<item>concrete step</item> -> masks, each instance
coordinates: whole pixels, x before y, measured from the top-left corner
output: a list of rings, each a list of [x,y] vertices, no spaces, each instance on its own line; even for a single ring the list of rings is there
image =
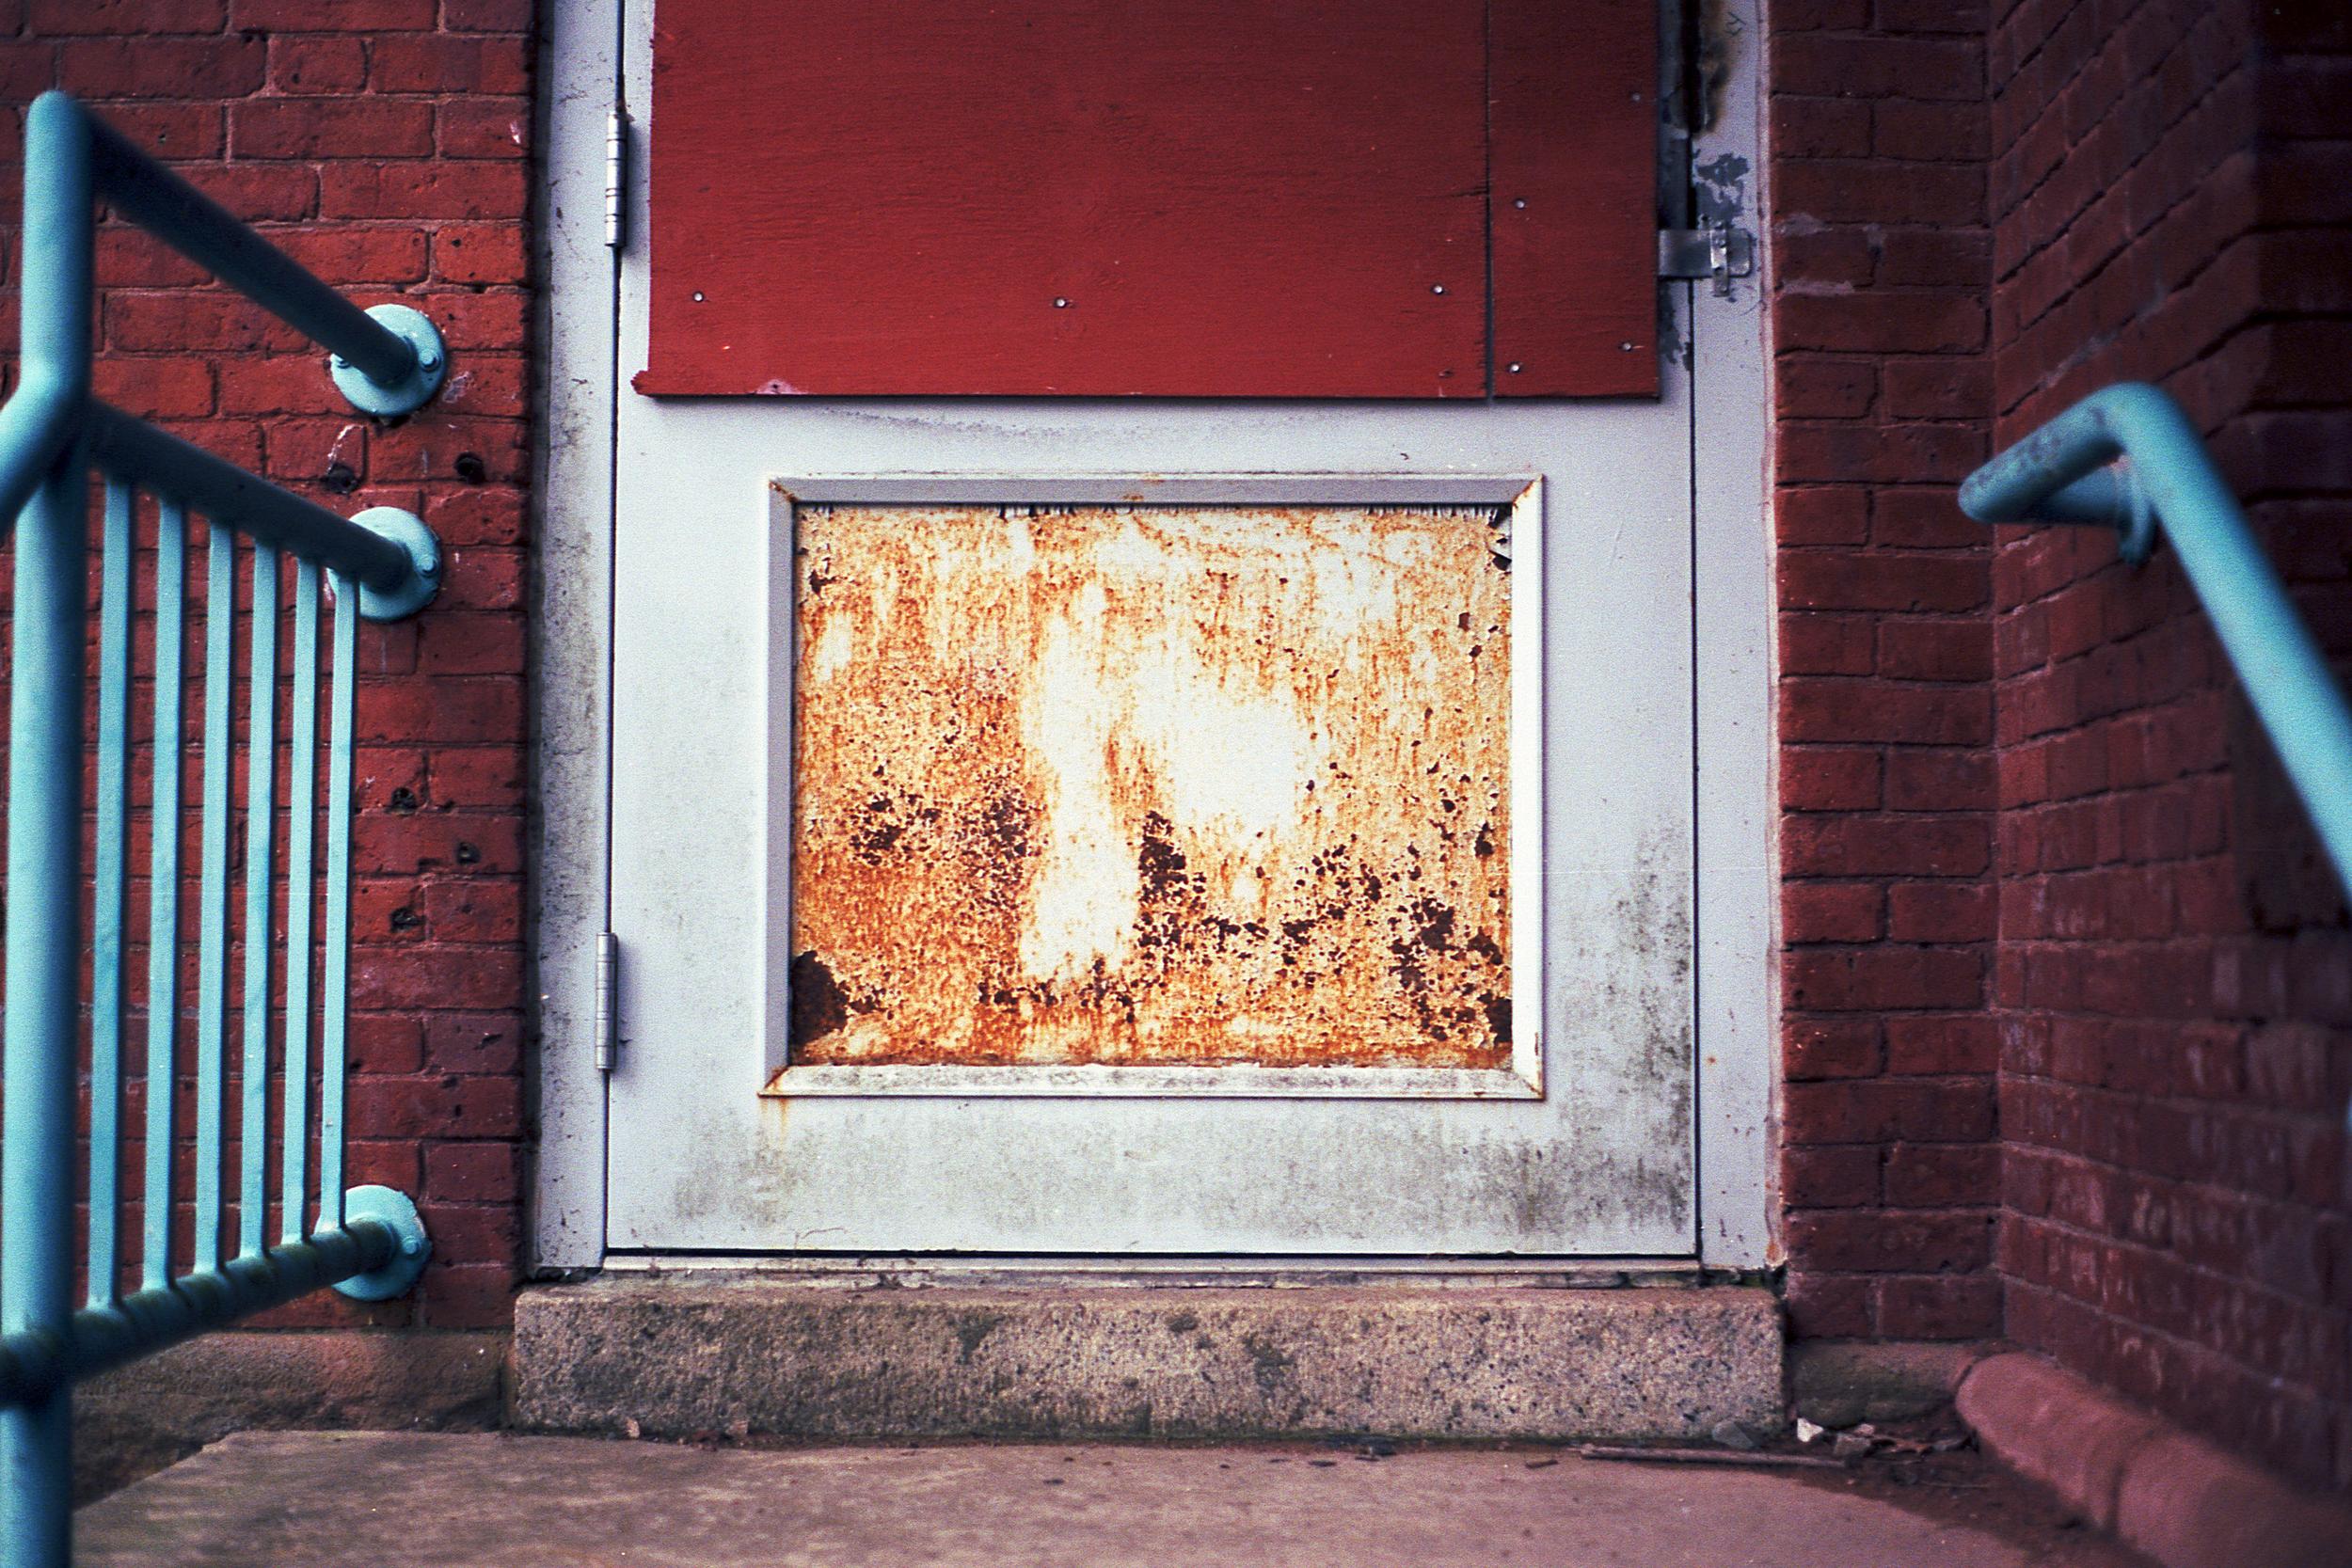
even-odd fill
[[[668,1435],[757,1433],[824,1438],[1145,1436],[1206,1439],[1335,1433],[1437,1438],[1690,1438],[1729,1418],[1764,1433],[1783,1424],[1782,1338],[1776,1301],[1761,1290],[1722,1287],[1624,1289],[1447,1288],[1396,1284],[1275,1288],[1130,1286],[859,1289],[747,1275],[610,1275],[524,1293],[516,1310],[514,1418],[524,1427],[564,1432]]]
[[[236,1436],[83,1511],[76,1520],[80,1568],[260,1564],[279,1568],[576,1568],[639,1563],[667,1568],[1502,1568],[1512,1563],[1585,1568],[2121,1568],[2131,1560],[1989,1477],[1899,1488],[1839,1477],[1822,1484],[1782,1471],[1584,1462],[1557,1450],[1408,1450],[1373,1461],[1316,1446],[1189,1448],[1076,1445],[768,1450],[490,1434],[260,1433]]]

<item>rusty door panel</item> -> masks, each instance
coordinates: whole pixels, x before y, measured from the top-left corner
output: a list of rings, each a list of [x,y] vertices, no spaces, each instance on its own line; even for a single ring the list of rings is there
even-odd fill
[[[1511,1058],[1510,586],[1494,508],[1056,508],[834,506],[796,510],[790,1063],[1505,1069]]]

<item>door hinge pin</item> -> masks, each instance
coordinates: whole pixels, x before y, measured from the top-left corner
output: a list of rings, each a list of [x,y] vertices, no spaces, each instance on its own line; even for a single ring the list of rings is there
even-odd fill
[[[605,204],[604,220],[605,243],[609,248],[618,249],[623,245],[626,201],[628,118],[625,109],[615,106],[608,118],[605,161]]]
[[[1712,294],[1727,299],[1733,296],[1732,279],[1753,276],[1756,268],[1755,235],[1725,221],[1696,230],[1662,230],[1658,234],[1658,277],[1668,279],[1712,279]]]
[[[617,937],[609,929],[597,935],[596,952],[595,996],[592,1033],[596,1069],[606,1074],[612,1070],[617,1051],[617,995],[619,966]]]

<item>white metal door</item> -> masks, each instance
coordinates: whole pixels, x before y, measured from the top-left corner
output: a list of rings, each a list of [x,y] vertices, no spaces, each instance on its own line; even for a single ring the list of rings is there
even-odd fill
[[[607,1244],[617,1252],[1372,1256],[1690,1256],[1694,1250],[1692,397],[1689,372],[1670,361],[1659,402],[1486,404],[645,399],[625,384],[645,355],[643,252],[623,260],[615,447],[611,917],[623,958],[619,1057],[609,1085]],[[1514,651],[1527,683],[1510,716],[1510,783],[1523,855],[1510,958],[1518,1085],[1267,1083],[1240,1069],[1093,1069],[1087,1082],[1036,1071],[1009,1090],[976,1068],[891,1083],[794,1070],[778,1045],[789,1006],[789,833],[796,505],[1491,505],[1512,514]],[[633,102],[649,103],[643,32],[626,46]]]

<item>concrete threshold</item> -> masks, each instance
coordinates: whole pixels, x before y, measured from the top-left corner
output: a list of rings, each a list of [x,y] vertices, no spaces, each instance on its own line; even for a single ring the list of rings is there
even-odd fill
[[[516,1305],[513,1418],[525,1429],[631,1435],[770,1434],[806,1438],[1120,1437],[1209,1439],[1361,1433],[1418,1438],[1695,1438],[1729,1419],[1764,1433],[1783,1424],[1782,1338],[1777,1303],[1763,1290],[1729,1287],[1589,1290],[1485,1286],[1437,1290],[1399,1284],[1280,1288],[1053,1286],[848,1288],[758,1274],[623,1275],[526,1291]]]

